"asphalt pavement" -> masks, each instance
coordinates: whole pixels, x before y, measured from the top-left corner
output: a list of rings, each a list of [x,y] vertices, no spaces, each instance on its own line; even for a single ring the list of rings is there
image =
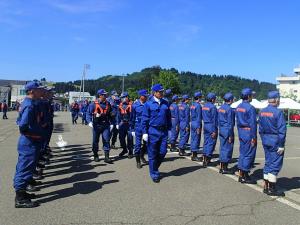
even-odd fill
[[[41,204],[38,208],[28,209],[14,209],[14,192],[12,184],[17,157],[18,130],[15,124],[16,113],[11,111],[8,115],[9,120],[0,120],[0,225],[31,225],[35,224],[66,225],[131,224],[183,224],[242,225],[247,224],[300,225],[300,141],[299,128],[288,128],[288,133],[284,165],[278,182],[281,188],[285,190],[287,196],[283,198],[272,198],[262,193],[261,181],[264,158],[262,147],[259,142],[253,177],[258,180],[258,185],[246,185],[238,183],[234,175],[219,175],[217,167],[202,168],[201,163],[192,162],[188,157],[180,157],[172,152],[168,154],[160,169],[163,178],[159,184],[153,183],[149,177],[148,165],[139,170],[135,167],[135,160],[131,159],[114,157],[114,164],[108,165],[102,160],[98,163],[91,161],[91,129],[87,126],[79,124],[72,126],[69,112],[59,112],[55,118],[55,127],[51,142],[54,155],[45,172],[45,179],[42,180],[41,191],[37,192],[37,201]],[[58,135],[62,135],[64,140],[68,142],[68,146],[63,150],[55,146]],[[238,140],[236,139],[233,162],[230,167],[235,167],[238,155]],[[111,150],[111,155],[116,156],[121,150]],[[216,147],[216,157],[220,148]]]

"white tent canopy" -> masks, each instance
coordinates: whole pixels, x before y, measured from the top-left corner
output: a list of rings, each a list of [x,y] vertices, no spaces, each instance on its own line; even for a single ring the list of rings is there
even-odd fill
[[[292,99],[288,98],[280,98],[280,103],[279,108],[281,109],[285,109],[300,110],[300,103],[297,102]]]
[[[252,100],[250,104],[256,108],[259,109],[265,108],[268,104],[269,103],[263,103],[259,101],[256,99],[252,99]],[[233,108],[237,108],[239,104],[243,103],[242,102],[242,99],[238,100],[238,101],[233,103],[231,106]]]

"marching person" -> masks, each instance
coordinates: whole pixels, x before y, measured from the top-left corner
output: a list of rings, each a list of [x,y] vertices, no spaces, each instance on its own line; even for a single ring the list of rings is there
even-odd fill
[[[2,109],[3,115],[3,119],[8,119],[7,114],[8,108],[8,104],[7,106],[6,100],[4,100],[1,107]]]
[[[38,82],[33,81],[29,82],[25,85],[26,96],[20,107],[19,112],[19,116],[17,120],[17,125],[19,126],[20,136],[18,143],[18,161],[16,167],[16,172],[14,178],[14,188],[16,192],[15,203],[15,208],[31,208],[39,206],[37,202],[32,202],[31,199],[35,197],[27,193],[26,190],[27,186],[30,185],[33,180],[33,172],[35,169],[39,152],[40,151],[43,139],[42,135],[43,133],[43,129],[40,122],[41,115],[39,111],[38,105],[34,102],[40,98],[42,94],[41,87]]]
[[[88,124],[86,120],[86,116],[89,104],[88,100],[84,100],[83,104],[82,105],[80,110],[82,115],[82,125],[86,125]]]
[[[113,115],[112,119],[112,123],[113,127],[111,133],[111,148],[114,149],[116,148],[115,144],[117,140],[118,134],[119,133],[118,131],[119,125],[117,123],[117,119],[119,108],[120,102],[120,98],[118,97],[116,92],[112,92],[115,94],[113,95],[112,96],[111,104],[112,108],[112,115]]]
[[[179,123],[180,131],[180,137],[178,146],[179,148],[179,155],[182,156],[188,156],[189,154],[185,152],[186,144],[187,144],[189,140],[190,130],[190,109],[188,105],[189,101],[189,96],[187,95],[183,95],[182,98],[182,102],[178,105],[179,113],[179,117],[180,125]]]
[[[111,117],[112,119],[111,113],[112,111],[110,103],[106,100],[107,92],[103,89],[99,89],[97,92],[98,99],[96,99],[93,103],[89,104],[89,107],[87,113],[87,117],[86,117],[88,124],[92,129],[93,133],[93,140],[92,149],[94,156],[94,162],[99,162],[100,161],[98,153],[99,149],[99,141],[100,135],[102,135],[103,149],[105,156],[104,161],[109,164],[113,163],[109,157],[110,149],[110,133],[112,129],[111,122]]]
[[[143,89],[138,91],[139,100],[138,100],[132,105],[131,122],[132,137],[135,138],[135,148],[134,152],[136,159],[137,168],[139,169],[143,168],[141,163],[146,164],[148,163],[145,158],[144,156],[146,152],[147,148],[147,144],[142,138],[143,134],[142,125],[142,115],[145,103],[146,102],[148,97],[148,91]]]
[[[120,97],[121,97],[121,104],[120,102],[117,118],[117,128],[119,131],[119,138],[122,150],[122,151],[119,155],[119,157],[123,157],[124,155],[128,153],[128,157],[129,159],[133,158],[133,139],[131,131],[130,120],[132,109],[132,105],[129,99],[129,97],[128,92],[123,92]],[[127,144],[126,141],[126,136],[127,138]]]
[[[191,115],[191,150],[192,154],[191,159],[193,161],[200,161],[200,159],[197,155],[198,150],[199,151],[201,135],[202,123],[202,108],[200,102],[202,95],[202,93],[200,92],[196,92],[194,95],[194,101],[191,105],[190,107]]]
[[[236,111],[236,119],[240,144],[239,150],[240,152],[239,160],[238,161],[239,177],[238,181],[242,183],[254,184],[257,182],[250,178],[249,173],[255,158],[257,145],[257,132],[256,111],[254,107],[250,103],[253,97],[253,91],[249,88],[244,88],[241,93],[242,103],[237,106]]]
[[[79,105],[76,100],[71,104],[71,109],[70,109],[72,118],[72,122],[73,126],[75,124],[77,124],[78,115],[79,111]]]
[[[176,142],[178,138],[179,132],[179,107],[178,109],[179,97],[176,95],[175,94],[172,98],[172,103],[169,107],[171,115],[171,129],[169,133],[170,133],[170,139],[169,137],[171,147],[170,151],[172,152],[176,152],[178,151],[176,148]]]
[[[225,102],[218,110],[218,119],[219,129],[220,151],[220,168],[219,173],[226,174],[232,174],[232,172],[228,169],[228,165],[232,158],[233,149],[234,143],[234,135],[235,117],[235,113],[231,106],[234,97],[232,93],[231,94],[230,92],[225,94],[223,98]]]
[[[163,99],[164,87],[160,84],[156,84],[152,86],[153,97],[145,103],[143,112],[142,116],[142,120],[143,140],[147,142],[148,146],[148,150],[149,168],[150,176],[155,183],[159,183],[161,178],[160,177],[159,168],[164,159],[167,152],[167,147],[168,131],[171,127],[171,119],[169,107],[167,101]]]
[[[206,99],[207,101],[202,108],[202,116],[204,124],[204,135],[203,156],[203,167],[207,167],[211,161],[212,156],[215,149],[216,141],[217,143],[218,129],[218,115],[216,106],[214,105],[216,100],[216,95],[213,93],[208,93]]]
[[[285,196],[284,192],[277,190],[276,186],[277,176],[281,169],[282,168],[285,148],[286,134],[286,123],[283,112],[278,108],[280,101],[280,95],[278,91],[272,91],[268,93],[268,100],[269,104],[266,108],[262,109],[259,115],[259,134],[260,134],[265,154],[265,164],[263,172],[264,184],[264,193],[273,196]]]

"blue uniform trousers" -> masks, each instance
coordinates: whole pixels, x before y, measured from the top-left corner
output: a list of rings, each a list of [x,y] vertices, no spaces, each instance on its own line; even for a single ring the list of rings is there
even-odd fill
[[[255,159],[256,151],[257,146],[251,144],[250,131],[251,130],[247,130],[240,128],[239,131],[239,135],[240,145],[239,150],[240,154],[238,162],[238,168],[246,172],[250,172],[250,170],[253,164]]]
[[[148,133],[149,137],[148,138],[148,151],[149,167],[150,175],[152,179],[158,179],[160,175],[159,170],[159,168],[167,152],[167,145],[168,131],[166,130],[159,130],[153,127],[150,127]]]
[[[170,136],[169,141],[170,139],[170,144],[175,144],[177,139],[178,139],[179,130],[178,132],[177,129],[177,124],[175,120],[173,118],[172,120],[172,127],[170,131]]]
[[[110,129],[109,125],[94,125],[93,130],[93,145],[92,150],[94,154],[98,154],[99,148],[99,142],[100,136],[102,133],[103,150],[105,151],[109,151],[110,149]]]
[[[130,126],[128,122],[121,122],[119,126],[119,138],[121,146],[124,151],[127,151],[127,148],[130,151],[134,150],[133,149],[133,139],[132,135],[130,131]],[[126,136],[127,138],[127,144],[126,141]]]
[[[203,155],[207,157],[212,157],[213,151],[215,150],[215,146],[217,141],[217,138],[213,139],[211,136],[211,134],[212,134],[210,125],[204,125],[204,140],[203,151]]]
[[[135,130],[135,147],[134,154],[136,155],[140,155],[141,153],[141,149],[146,147],[146,143],[144,143],[144,141],[142,139],[143,132],[141,128],[139,127],[138,126]]]
[[[190,132],[185,130],[187,129],[186,128],[187,126],[185,122],[183,124],[181,121],[180,126],[180,138],[178,146],[180,149],[184,149],[186,144],[188,143]]]
[[[18,161],[16,167],[16,171],[14,179],[14,187],[16,191],[23,190],[25,190],[27,185],[30,180],[32,180],[33,172],[35,170],[39,153],[41,146],[42,143],[38,141],[34,141],[31,139],[23,135],[21,135],[18,142]]]
[[[222,133],[222,128],[220,128],[219,138],[220,142],[220,156],[219,154],[220,162],[223,163],[229,163],[232,158],[234,142],[234,140],[232,140],[232,143],[229,143],[229,135],[228,137],[227,132]],[[226,129],[228,128],[223,128]],[[234,135],[233,136],[234,138]]]
[[[278,148],[279,148],[278,144],[274,143],[273,141],[276,136],[272,135],[262,135],[261,137],[263,142],[263,146],[265,155],[265,164],[263,172],[266,174],[270,173],[276,176],[277,176],[280,171],[282,167],[283,163],[284,154],[280,155],[277,152]]]
[[[193,122],[192,124],[191,129],[191,151],[194,152],[200,151],[199,150],[200,145],[201,133],[201,129],[200,127],[200,131],[198,134],[197,130],[197,127],[193,126]]]

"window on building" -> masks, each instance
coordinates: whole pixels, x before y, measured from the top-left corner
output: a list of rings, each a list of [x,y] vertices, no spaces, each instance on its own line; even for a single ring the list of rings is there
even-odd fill
[[[292,84],[295,84],[297,82],[293,81],[292,80]]]
[[[20,95],[26,95],[26,94],[25,90],[20,89],[22,90],[20,90]]]
[[[294,93],[297,93],[298,91],[299,90],[294,90]]]

